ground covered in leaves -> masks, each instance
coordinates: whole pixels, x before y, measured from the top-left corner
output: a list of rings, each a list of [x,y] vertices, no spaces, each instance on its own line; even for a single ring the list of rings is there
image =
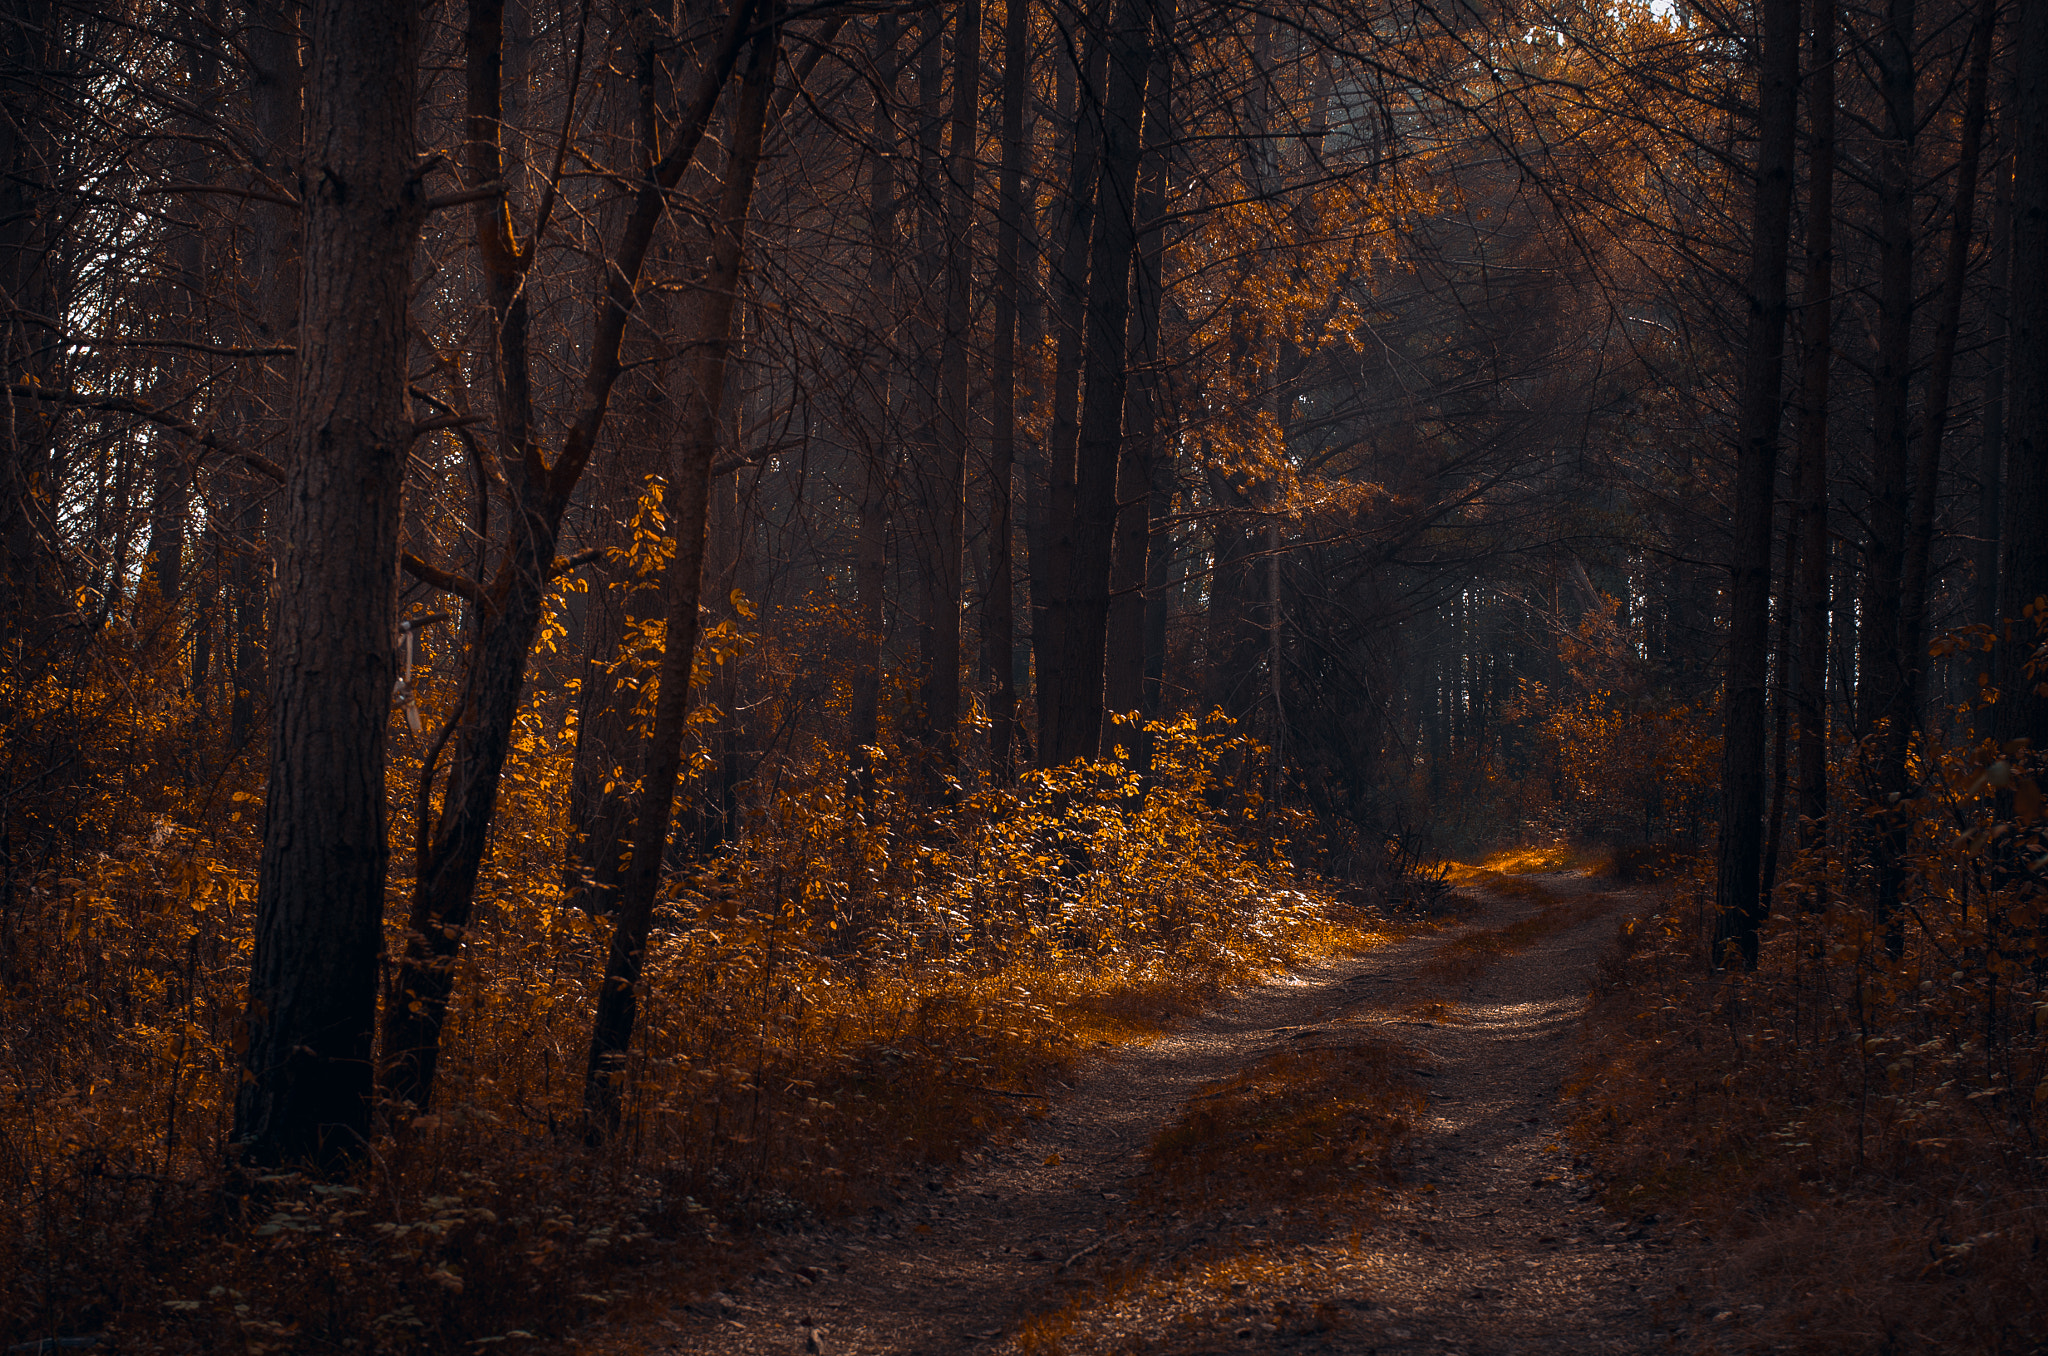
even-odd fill
[[[1687,1293],[1699,1240],[1659,1219],[1609,1213],[1563,1135],[1583,1001],[1599,951],[1640,896],[1566,872],[1472,880],[1463,915],[1241,993],[1172,1033],[1112,1054],[1032,1111],[1019,1133],[939,1175],[903,1179],[893,1201],[855,1220],[789,1231],[715,1290],[678,1294],[669,1312],[598,1339],[613,1349],[686,1353],[1025,1353],[1307,1351],[1406,1353],[1645,1352],[1669,1350],[1716,1323]]]

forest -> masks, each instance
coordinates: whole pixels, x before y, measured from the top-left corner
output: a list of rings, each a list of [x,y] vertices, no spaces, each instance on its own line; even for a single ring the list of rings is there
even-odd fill
[[[1481,975],[1569,926],[1598,931],[1555,1148],[1614,1217],[1678,1219],[1717,1269],[1677,1287],[1702,1314],[1668,1350],[2028,1353],[2048,1342],[2048,348],[2048,1],[1982,0],[7,0],[0,25],[0,1343],[11,1352],[626,1351],[682,1301],[742,1328],[748,1270],[794,1239],[910,1215],[905,1193],[1040,1134],[1063,1089],[1236,993],[1379,948],[1433,944],[1402,1029],[1450,1040]],[[1361,1045],[1216,1087],[1152,1147],[1162,1220],[1215,1207],[1229,1143],[1293,1144],[1270,1192],[1380,1220],[1422,1191],[1420,1047]],[[1097,1340],[1058,1296],[1025,1301],[1003,1351],[1206,1351],[1196,1324]],[[1339,1173],[1330,1131],[1233,1123],[1325,1100],[1360,1136]],[[1222,1242],[1186,1254],[1224,1306],[1248,1292]],[[1139,1251],[1088,1293],[1139,1296]]]

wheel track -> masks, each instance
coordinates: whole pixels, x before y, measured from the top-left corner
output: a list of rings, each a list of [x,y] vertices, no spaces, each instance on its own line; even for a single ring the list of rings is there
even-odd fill
[[[1456,928],[1419,933],[1369,953],[1310,966],[1231,997],[1183,1027],[1095,1064],[1012,1141],[916,1183],[896,1209],[784,1237],[748,1285],[675,1309],[634,1349],[685,1354],[823,1352],[867,1356],[1013,1351],[1020,1334],[1057,1332],[1068,1351],[1437,1353],[1664,1352],[1685,1341],[1692,1322],[1684,1284],[1693,1243],[1664,1229],[1608,1217],[1569,1162],[1559,1096],[1573,1066],[1588,980],[1617,913],[1639,900],[1570,874],[1532,876],[1538,898],[1482,892],[1482,907]],[[1297,1280],[1241,1282],[1215,1296],[1175,1294],[1174,1272],[1278,1243],[1275,1218],[1194,1222],[1150,1218],[1129,1199],[1147,1169],[1146,1147],[1200,1092],[1296,1039],[1357,1030],[1407,1041],[1415,1050],[1429,1105],[1404,1163],[1404,1182],[1379,1209],[1321,1220],[1323,1239],[1301,1245],[1303,1217],[1287,1215]],[[1458,942],[1485,943],[1487,930],[1509,933],[1523,949],[1447,968]],[[1088,1299],[1088,1283],[1120,1276],[1126,1300]],[[1462,1021],[1417,1017],[1432,1004]]]

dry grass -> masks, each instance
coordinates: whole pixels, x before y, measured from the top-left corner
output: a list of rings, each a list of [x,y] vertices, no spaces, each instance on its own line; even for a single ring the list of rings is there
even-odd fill
[[[1503,849],[1490,854],[1477,863],[1453,864],[1453,878],[1461,883],[1493,883],[1496,877],[1512,877],[1535,873],[1564,871],[1589,864],[1590,859],[1584,850],[1561,842]]]

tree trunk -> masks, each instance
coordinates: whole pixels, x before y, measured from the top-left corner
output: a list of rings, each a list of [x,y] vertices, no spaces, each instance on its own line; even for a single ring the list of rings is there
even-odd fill
[[[1790,596],[1783,593],[1781,584],[1776,643],[1773,650],[1775,669],[1774,695],[1770,705],[1771,729],[1770,742],[1769,807],[1766,813],[1759,910],[1767,918],[1772,907],[1781,856],[1790,763],[1790,717],[1794,702],[1792,694],[1794,654],[1793,628],[1794,612]],[[1786,536],[1785,562],[1780,578],[1786,582],[1795,578],[1799,568],[1800,535],[1796,528]]]
[[[1052,767],[1065,760],[1059,752],[1074,742],[1062,729],[1073,604],[1070,594],[1080,514],[1076,479],[1090,256],[1103,137],[1102,87],[1109,49],[1094,27],[1102,7],[1098,0],[1083,12],[1084,32],[1079,36],[1085,57],[1070,83],[1077,85],[1071,121],[1074,131],[1062,220],[1060,254],[1053,264],[1050,288],[1055,352],[1050,429],[1044,460],[1045,484],[1039,538],[1032,546],[1033,626],[1036,661],[1037,751],[1039,766]]]
[[[1260,585],[1255,573],[1253,534],[1244,511],[1245,495],[1213,468],[1210,475],[1213,522],[1213,550],[1205,642],[1207,663],[1203,699],[1203,715],[1219,709],[1232,720],[1244,720],[1257,704],[1256,675],[1259,654],[1266,638],[1254,615],[1254,596]]]
[[[1175,0],[1164,0],[1156,6],[1157,23],[1146,80],[1143,158],[1138,179],[1136,213],[1139,225],[1130,344],[1133,372],[1125,414],[1124,453],[1117,486],[1118,512],[1112,573],[1105,704],[1112,714],[1156,715],[1156,680],[1152,711],[1147,711],[1147,665],[1152,637],[1148,623],[1155,580],[1150,557],[1165,509],[1154,489],[1166,458],[1160,444],[1163,380],[1159,369],[1164,235],[1170,157],[1173,153],[1171,65],[1171,29]],[[1148,764],[1146,739],[1135,733],[1133,747],[1140,765]]]
[[[1030,79],[1029,0],[1005,0],[1002,112],[1002,154],[998,195],[998,235],[996,248],[991,407],[992,416],[988,532],[989,569],[982,641],[989,688],[990,774],[999,785],[1012,781],[1017,707],[1014,673],[1014,580],[1012,552],[1012,512],[1017,421],[1017,336],[1025,205],[1022,180],[1027,156],[1026,117]]]
[[[2039,648],[2039,609],[2031,622],[2022,618],[2024,611],[2048,594],[2048,519],[2048,5],[2036,2],[2021,6],[2019,30],[2019,84],[2014,168],[2006,471],[1998,611],[2006,632],[1995,653],[1994,681],[2000,692],[1993,733],[2001,741],[2027,737],[2035,750],[2048,749],[2048,696],[2041,693],[2042,677],[2025,673],[2026,660]]]
[[[1797,454],[1797,501],[1798,571],[1795,587],[1797,646],[1795,673],[1798,718],[1799,848],[1811,861],[1825,843],[1828,808],[1827,675],[1831,567],[1827,479],[1833,276],[1836,17],[1835,0],[1815,0],[1812,27],[1812,73],[1809,84],[1809,117],[1812,139],[1806,265],[1801,303],[1803,344]],[[1817,885],[1802,893],[1802,907],[1815,911],[1825,906],[1824,887]]]
[[[461,705],[453,717],[455,745],[439,815],[428,815],[436,766],[430,759],[419,788],[420,842],[406,948],[384,1016],[380,1060],[385,1092],[394,1102],[425,1110],[430,1101],[456,956],[462,946],[494,815],[497,796],[564,514],[604,426],[613,389],[624,371],[621,343],[637,300],[637,280],[677,182],[694,157],[759,6],[752,0],[739,0],[724,20],[685,104],[661,141],[668,149],[641,170],[595,306],[588,363],[581,380],[580,401],[552,465],[546,460],[516,397],[527,378],[513,363],[523,344],[500,340],[499,359],[510,371],[501,382],[501,458],[515,519],[490,585],[473,590],[476,631]],[[499,58],[486,30],[471,37],[471,175],[497,176],[497,160],[485,138],[499,135],[498,101],[491,79]],[[488,269],[529,266],[533,255],[514,241],[508,207],[501,202],[482,206],[474,219]],[[474,0],[471,27],[498,28],[503,11],[490,0]],[[508,308],[499,312],[508,322],[521,314]]]
[[[778,45],[773,26],[755,36],[732,116],[728,154],[705,279],[686,331],[691,358],[678,437],[671,522],[677,544],[664,587],[669,606],[640,805],[636,814],[632,858],[620,891],[620,905],[595,1016],[584,1091],[585,1137],[595,1144],[616,1132],[621,1119],[625,1061],[637,1016],[638,989],[685,748],[708,531],[710,474],[720,438],[722,401],[739,288],[748,214],[758,168]]]
[[[1731,626],[1724,707],[1723,816],[1717,875],[1714,962],[1721,964],[1725,947],[1734,946],[1750,968],[1756,964],[1761,905],[1759,870],[1763,805],[1770,578],[1775,473],[1782,408],[1781,396],[1800,23],[1799,0],[1763,0],[1759,77],[1760,101],[1747,340],[1740,392],[1735,516],[1731,546]]]
[[[972,337],[972,253],[973,181],[980,74],[981,0],[965,0],[954,8],[954,73],[944,191],[945,285],[937,439],[938,458],[930,484],[934,492],[932,523],[936,538],[929,582],[929,647],[926,659],[926,721],[939,774],[950,784],[958,767],[958,730],[961,707],[961,606],[965,541],[965,481],[971,427],[969,343]]]
[[[957,708],[957,694],[943,689],[941,650],[948,648],[942,634],[949,620],[957,634],[950,652],[957,656],[958,597],[945,597],[944,582],[950,473],[944,418],[947,235],[943,178],[949,166],[944,156],[945,11],[933,5],[918,11],[914,52],[916,73],[915,188],[912,203],[913,284],[906,298],[910,359],[905,372],[910,428],[908,541],[914,566],[911,580],[917,601],[916,698],[907,714],[906,735],[916,752],[913,764],[918,798],[929,803],[946,794],[952,744],[941,737],[940,712]]]
[[[619,847],[628,829],[626,818],[629,799],[623,787],[633,779],[631,717],[635,694],[614,668],[622,641],[634,623],[652,620],[650,604],[658,603],[653,591],[628,578],[615,597],[602,574],[595,580],[583,625],[585,631],[574,750],[568,800],[568,835],[564,877],[565,901],[596,917],[609,915],[621,865]]]
[[[421,12],[408,0],[324,0],[311,8],[302,318],[284,516],[271,699],[274,716],[248,1007],[246,1075],[236,1098],[235,1136],[253,1161],[269,1164],[309,1160],[328,1168],[360,1153],[370,1128],[371,1059],[386,866],[384,747],[394,670],[395,576],[403,474],[412,437],[406,397],[407,305],[413,250],[425,205],[413,149]]]
[[[1041,721],[1051,726],[1040,755],[1051,766],[1098,755],[1104,722],[1104,672],[1111,564],[1117,515],[1117,486],[1129,363],[1130,275],[1136,244],[1135,188],[1140,157],[1150,23],[1146,0],[1121,0],[1108,46],[1108,76],[1085,313],[1084,380],[1075,461],[1073,542],[1059,605],[1064,614],[1056,657],[1041,687]]]
[[[874,751],[879,744],[889,491],[894,479],[894,443],[890,431],[892,358],[886,332],[877,329],[859,385],[863,446],[862,475],[855,543],[856,651],[850,681],[849,739],[853,792],[864,806],[871,805],[875,794]],[[899,30],[895,14],[885,12],[876,19],[876,64],[883,85],[874,105],[871,132],[877,147],[871,156],[867,221],[869,243],[868,290],[876,322],[894,313],[893,248],[896,229],[895,125],[888,98],[895,85]]]
[[[44,86],[60,79],[61,49],[51,0],[23,0],[0,26],[0,165],[0,293],[11,308],[44,316],[58,310],[60,258],[54,247],[62,231],[63,197],[49,173],[58,160],[59,114],[48,108],[54,97]],[[38,656],[70,603],[59,553],[62,538],[51,511],[53,456],[58,417],[54,408],[15,391],[0,412],[0,656]],[[9,384],[53,385],[61,348],[59,336],[10,318],[0,336],[0,357]]]
[[[1985,371],[1978,463],[1977,539],[1973,553],[1974,585],[1973,621],[1994,626],[1997,615],[2005,444],[2006,378],[2008,311],[2012,265],[2011,244],[2013,193],[2010,135],[2013,122],[2014,97],[2009,89],[2002,97],[2001,131],[1993,164],[1994,189],[1988,265],[1987,328],[1984,357]]]
[[[259,732],[257,696],[266,688],[268,617],[273,566],[263,520],[270,489],[241,467],[228,466],[217,473],[226,528],[226,605],[225,668],[228,681],[228,739],[231,758]],[[296,174],[304,140],[305,97],[299,38],[301,7],[297,0],[260,0],[247,6],[247,21],[238,38],[246,55],[253,169],[248,187],[262,193],[266,177],[287,182]],[[291,345],[298,323],[301,216],[287,206],[251,199],[246,210],[247,227],[235,243],[241,266],[237,299],[244,327],[243,342],[256,347]],[[265,367],[261,380],[236,393],[233,416],[239,441],[253,449],[289,435],[271,412],[288,406],[288,376]]]
[[[1856,689],[1858,737],[1876,737],[1870,793],[1877,797],[1905,793],[1905,767],[1892,729],[1910,724],[1900,621],[1910,484],[1910,430],[1908,392],[1912,374],[1914,147],[1917,130],[1913,49],[1915,0],[1888,0],[1886,23],[1873,49],[1886,113],[1886,135],[1879,153],[1878,317],[1872,393],[1873,429]],[[1894,920],[1903,880],[1904,823],[1899,812],[1885,811],[1871,827],[1869,845],[1877,872],[1873,915],[1886,931],[1887,949],[1895,954],[1904,945]]]
[[[1900,641],[1903,689],[1899,706],[1904,715],[1890,730],[1894,759],[1903,768],[1919,710],[1927,659],[1925,652],[1930,583],[1929,574],[1939,490],[1942,444],[1950,407],[1952,378],[1968,270],[1997,6],[1997,0],[1980,0],[1968,74],[1950,235],[1936,312],[1932,352],[1915,452],[1913,497],[1902,570]]]

